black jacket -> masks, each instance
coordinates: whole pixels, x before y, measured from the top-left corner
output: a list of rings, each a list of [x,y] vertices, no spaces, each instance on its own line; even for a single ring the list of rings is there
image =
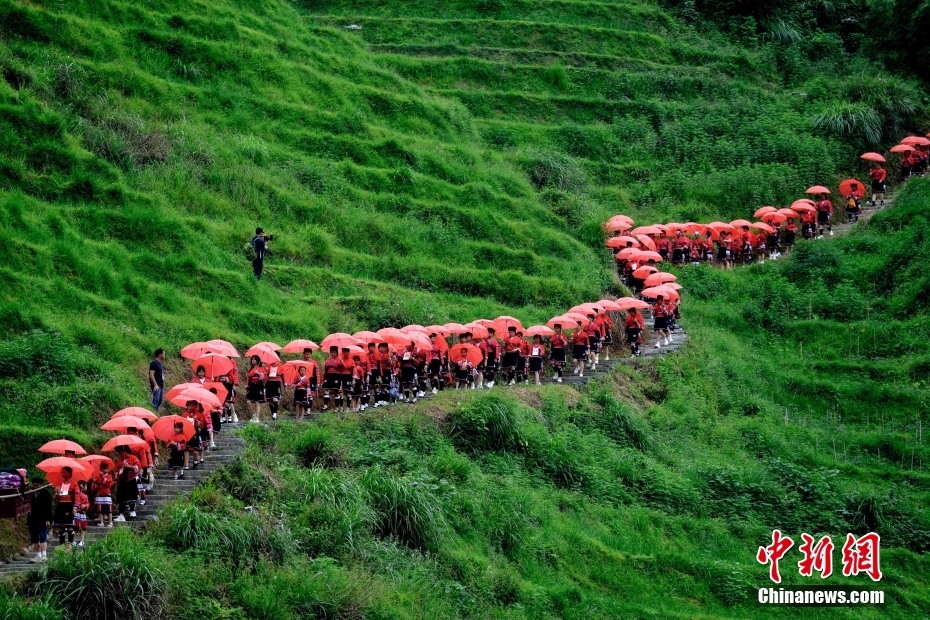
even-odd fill
[[[28,525],[43,525],[47,522],[52,521],[52,495],[46,487],[28,494],[32,496],[31,510],[27,520]]]

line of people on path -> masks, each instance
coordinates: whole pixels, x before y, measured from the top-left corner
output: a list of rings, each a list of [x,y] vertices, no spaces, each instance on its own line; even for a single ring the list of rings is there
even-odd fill
[[[580,305],[542,325],[526,328],[514,317],[424,327],[418,325],[327,336],[319,345],[307,340],[296,340],[283,347],[270,342],[256,344],[245,353],[249,363],[240,382],[240,372],[233,359],[240,355],[230,343],[221,340],[193,343],[182,349],[181,356],[192,360],[193,379],[170,390],[167,395],[185,386],[202,387],[217,398],[207,410],[190,412],[203,418],[198,428],[205,429],[204,442],[209,441],[209,432],[225,423],[239,423],[238,400],[243,396],[250,421],[277,420],[287,400],[297,421],[320,412],[362,411],[401,402],[414,403],[429,392],[434,394],[447,389],[490,389],[497,385],[540,385],[545,378],[560,384],[569,365],[573,374],[583,377],[585,370],[596,370],[602,356],[608,362],[615,335],[614,318],[626,311],[621,328],[632,357],[641,354],[645,323],[639,309],[651,308],[655,318],[656,348],[671,343],[681,297],[667,279],[650,291],[652,304],[639,299],[606,300]],[[156,411],[164,393],[164,350],[158,350],[150,368],[150,379]],[[299,359],[282,360],[278,353],[298,353]],[[323,359],[313,357],[316,351],[327,354]],[[203,400],[187,404],[203,408]]]

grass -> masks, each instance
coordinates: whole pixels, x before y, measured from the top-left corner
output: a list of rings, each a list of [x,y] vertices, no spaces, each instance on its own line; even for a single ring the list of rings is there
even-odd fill
[[[619,291],[599,224],[621,210],[641,223],[741,218],[762,204],[787,204],[807,187],[863,172],[857,154],[886,146],[927,121],[924,85],[884,71],[867,49],[851,55],[834,31],[807,31],[789,18],[766,25],[765,37],[689,26],[687,10],[636,1],[461,0],[444,4],[342,1],[246,3],[226,0],[50,4],[0,0],[0,273],[0,451],[6,464],[33,465],[40,443],[64,435],[97,446],[96,427],[118,407],[146,403],[145,364],[154,347],[169,349],[168,384],[188,378],[176,351],[190,341],[220,337],[238,345],[409,323],[432,324],[509,314],[533,324],[577,303]],[[912,618],[929,613],[926,449],[920,434],[927,402],[925,237],[928,185],[914,181],[891,209],[842,239],[798,245],[791,259],[731,272],[692,268],[678,274],[688,293],[684,320],[692,337],[679,356],[627,366],[581,392],[557,386],[495,394],[447,393],[411,413],[321,419],[308,425],[245,429],[250,452],[189,497],[168,507],[143,537],[122,533],[1,590],[0,614],[13,618],[83,617],[114,578],[138,586],[136,596],[113,599],[123,615],[192,618],[339,618],[824,617],[818,610],[764,610],[753,603],[753,588],[768,584],[754,553],[777,526],[793,535],[880,531],[887,606],[856,611],[857,617]],[[276,236],[264,281],[254,282],[240,250],[257,224]],[[6,549],[16,549],[21,531],[0,534]],[[808,583],[789,570],[789,584]]]

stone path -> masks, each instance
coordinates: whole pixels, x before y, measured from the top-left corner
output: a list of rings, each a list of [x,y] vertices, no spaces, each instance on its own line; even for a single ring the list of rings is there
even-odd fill
[[[90,544],[118,528],[125,527],[139,528],[148,520],[153,518],[159,508],[181,495],[186,493],[220,467],[236,459],[245,449],[245,441],[233,435],[232,428],[220,433],[215,439],[216,447],[207,454],[204,463],[186,472],[184,480],[174,480],[172,475],[163,465],[156,469],[156,481],[153,489],[148,495],[145,505],[136,505],[137,519],[132,521],[114,523],[112,528],[89,524],[86,535],[86,545]],[[30,549],[24,551],[6,563],[0,563],[0,577],[25,571],[43,565],[30,562],[33,553]],[[53,532],[49,532],[49,554],[58,552],[59,546],[58,539]],[[167,460],[167,455],[163,454],[161,459],[164,464]],[[74,548],[72,552],[81,552],[79,548]]]

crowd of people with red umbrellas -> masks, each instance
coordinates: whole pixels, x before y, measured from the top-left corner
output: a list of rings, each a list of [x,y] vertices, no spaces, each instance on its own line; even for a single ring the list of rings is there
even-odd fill
[[[618,271],[625,283],[637,292],[645,287],[645,279],[658,271],[657,264],[664,261],[677,265],[707,263],[729,270],[739,263],[744,265],[776,259],[789,253],[798,239],[819,239],[834,235],[833,227],[840,206],[847,223],[858,222],[866,199],[873,205],[884,205],[888,176],[885,156],[869,151],[860,158],[870,164],[868,184],[857,179],[846,179],[839,184],[838,191],[841,202],[836,208],[830,198],[833,194],[830,188],[818,184],[805,191],[811,197],[799,198],[787,207],[762,206],[753,214],[758,221],[739,219],[729,222],[656,224],[634,227],[634,219],[622,214],[611,217],[604,225],[608,235],[605,245],[615,253]],[[930,156],[930,138],[910,136],[889,150],[893,153],[903,154],[900,166],[902,182],[913,176],[924,176]],[[867,199],[869,186],[872,195]]]

